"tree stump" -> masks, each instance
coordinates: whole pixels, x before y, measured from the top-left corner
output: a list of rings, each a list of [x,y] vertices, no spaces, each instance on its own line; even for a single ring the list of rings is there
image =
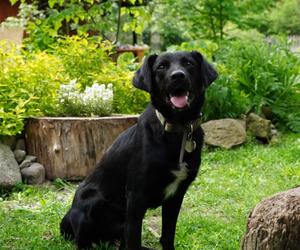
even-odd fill
[[[274,196],[264,200],[254,208],[248,219],[246,234],[244,236],[242,247],[243,250],[299,250],[300,248],[300,187],[298,187],[287,191],[279,193]]]
[[[138,116],[111,116],[113,117],[89,118],[78,117],[74,118],[66,117],[61,118],[53,117],[37,118],[28,120],[26,127],[26,149],[28,154],[37,156],[37,161],[45,166],[46,178],[52,180],[56,178],[69,179],[67,180],[82,179],[92,172],[95,167],[96,163],[100,160],[104,153],[110,146],[118,135],[126,129],[136,123]]]

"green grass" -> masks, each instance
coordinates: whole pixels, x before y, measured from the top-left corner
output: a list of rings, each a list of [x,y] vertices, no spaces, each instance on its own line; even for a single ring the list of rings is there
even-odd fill
[[[186,194],[178,222],[176,237],[176,249],[206,250],[213,249],[239,249],[241,240],[246,227],[246,223],[248,215],[254,206],[260,202],[263,198],[294,187],[300,184],[300,134],[289,134],[282,137],[280,143],[272,146],[257,145],[253,143],[228,151],[217,149],[212,151],[204,150],[200,174]],[[22,185],[9,194],[2,192],[0,200],[0,249],[57,249],[62,250],[75,249],[71,243],[63,240],[59,234],[59,223],[71,202],[76,187],[74,184],[66,185],[59,182],[38,187]],[[144,226],[143,241],[145,245],[161,249],[158,243],[160,232],[160,209],[148,211]]]

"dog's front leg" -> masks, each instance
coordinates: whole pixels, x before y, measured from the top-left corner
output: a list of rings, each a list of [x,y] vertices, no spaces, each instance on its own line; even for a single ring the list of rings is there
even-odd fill
[[[184,193],[177,193],[175,196],[170,198],[163,203],[162,208],[162,233],[160,241],[162,245],[163,250],[175,250],[174,243],[176,227],[176,226],[178,215],[180,210],[184,195]]]
[[[138,250],[142,249],[141,246],[142,223],[146,210],[146,208],[140,198],[136,197],[138,196],[129,195],[127,199],[127,211],[125,225],[125,249],[128,250]]]

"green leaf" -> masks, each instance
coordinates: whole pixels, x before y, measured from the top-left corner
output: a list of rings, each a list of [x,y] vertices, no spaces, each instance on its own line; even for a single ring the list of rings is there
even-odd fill
[[[57,2],[57,0],[48,0],[49,7],[51,8],[55,7],[54,6]]]
[[[10,0],[10,2],[12,5],[16,4],[19,0]]]

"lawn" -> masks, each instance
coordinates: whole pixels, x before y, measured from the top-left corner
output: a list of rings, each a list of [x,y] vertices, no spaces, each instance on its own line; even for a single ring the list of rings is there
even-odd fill
[[[239,249],[241,240],[246,226],[247,217],[252,208],[264,198],[278,192],[292,188],[300,184],[300,134],[288,134],[282,136],[280,143],[270,146],[260,145],[253,142],[229,151],[219,149],[209,150],[204,150],[201,171],[198,177],[189,190],[185,197],[177,226],[176,243],[177,249],[207,250],[212,249]],[[65,183],[60,180],[37,187],[33,186],[21,185],[17,187],[10,193],[1,192],[0,201],[0,249],[39,249],[75,249],[72,244],[63,240],[59,234],[59,224],[60,220],[70,205],[76,186],[74,183]],[[160,209],[148,211],[144,226],[143,240],[145,245],[160,248],[158,242],[160,231]]]

